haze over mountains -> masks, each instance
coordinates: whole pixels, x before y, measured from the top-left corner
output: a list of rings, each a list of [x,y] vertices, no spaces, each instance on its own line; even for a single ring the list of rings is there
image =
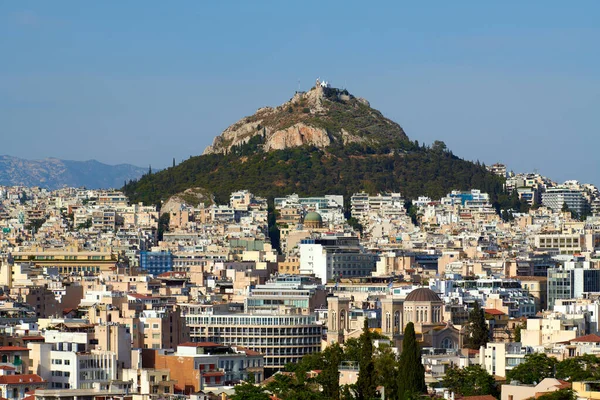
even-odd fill
[[[47,188],[52,190],[66,186],[73,187],[84,187],[92,189],[105,188],[118,188],[123,186],[124,182],[141,177],[148,170],[130,164],[108,165],[95,160],[81,161],[62,160],[55,158],[48,158],[40,160],[28,160],[6,155],[0,155],[0,185],[11,186],[21,185],[26,186],[37,186]]]

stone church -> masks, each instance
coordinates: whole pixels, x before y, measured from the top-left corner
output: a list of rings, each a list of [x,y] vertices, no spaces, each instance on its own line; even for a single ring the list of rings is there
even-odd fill
[[[462,345],[462,337],[460,331],[450,323],[443,320],[444,303],[437,294],[428,288],[418,288],[409,293],[404,299],[394,297],[389,295],[381,299],[381,334],[388,337],[395,346],[401,348],[404,329],[409,322],[413,322],[418,339],[423,347],[428,347],[448,349],[460,349]],[[356,328],[351,330],[349,318],[352,305],[351,298],[337,297],[328,297],[328,330],[327,337],[328,343],[338,342],[343,343],[346,338],[357,336]]]

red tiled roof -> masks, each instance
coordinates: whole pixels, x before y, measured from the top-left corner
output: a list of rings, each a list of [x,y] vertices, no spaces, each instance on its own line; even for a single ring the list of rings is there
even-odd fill
[[[24,397],[23,400],[35,400],[35,396],[31,395],[31,396]],[[0,398],[0,400],[5,400],[2,398]]]
[[[462,397],[462,400],[497,400],[491,395],[481,395],[477,396],[468,396]]]
[[[12,371],[16,370],[16,368],[5,365],[1,365],[0,368],[0,370],[5,370]]]
[[[484,308],[484,312],[491,315],[505,315],[505,313],[497,309],[490,309]]]
[[[221,347],[222,345],[212,342],[187,342],[179,344],[179,346],[190,347]]]
[[[589,334],[587,335],[581,336],[574,339],[570,340],[570,342],[575,342],[594,343],[599,343],[600,341],[600,336],[596,334]]]
[[[21,339],[24,341],[45,341],[45,340],[44,336],[38,335],[40,336],[23,336]]]
[[[22,351],[29,351],[30,349],[26,348],[28,347],[14,346],[0,346],[0,352]]]
[[[572,385],[571,383],[564,380],[558,379],[557,379],[560,383],[560,385],[555,386],[558,387],[560,389],[569,389],[573,386]]]
[[[36,374],[25,374],[23,375],[8,375],[0,376],[0,384],[9,384],[30,383],[32,382],[37,383],[44,382],[40,376]]]

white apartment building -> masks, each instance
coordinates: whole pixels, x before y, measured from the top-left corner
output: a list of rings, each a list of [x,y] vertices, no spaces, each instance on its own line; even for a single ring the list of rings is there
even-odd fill
[[[560,211],[565,203],[568,206],[569,210],[573,211],[580,215],[586,213],[589,209],[589,204],[583,193],[579,190],[563,187],[557,187],[553,188],[548,188],[545,193],[542,194],[542,204],[556,211]]]
[[[368,217],[369,213],[374,212],[381,216],[385,216],[401,214],[405,213],[404,206],[404,200],[400,193],[380,194],[375,196],[371,196],[363,192],[353,194],[351,198],[351,212],[353,217],[359,219],[364,219]]]
[[[506,376],[507,372],[524,362],[526,355],[532,353],[533,349],[520,343],[488,342],[485,348],[482,347],[480,351],[480,364],[489,374],[504,377]]]
[[[96,382],[108,384],[118,378],[120,369],[130,367],[131,353],[130,335],[125,334],[125,327],[113,326],[123,331],[115,331],[112,338],[102,338],[102,329],[98,330],[98,336],[93,331],[87,332],[63,332],[56,330],[49,330],[45,332],[45,343],[39,342],[34,342],[27,344],[31,350],[32,370],[49,382],[49,388],[58,389],[91,389]],[[103,349],[98,343],[105,343]]]
[[[365,252],[360,245],[358,238],[354,236],[325,235],[317,239],[306,239],[302,240],[299,246],[300,250],[300,273],[309,275],[313,274],[320,279],[323,284],[335,279],[368,276],[375,270],[376,256],[372,254]]]
[[[317,322],[315,314],[303,315],[262,314],[262,315],[220,312],[210,306],[186,303],[180,305],[187,325],[190,329],[190,337],[192,342],[211,342],[241,347],[264,354],[264,370],[282,370],[287,363],[298,363],[304,355],[320,351],[321,345],[323,326]]]

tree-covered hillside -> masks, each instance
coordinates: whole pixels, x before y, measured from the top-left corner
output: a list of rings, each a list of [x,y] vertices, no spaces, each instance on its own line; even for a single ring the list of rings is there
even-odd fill
[[[172,195],[191,187],[201,187],[215,194],[217,202],[225,203],[233,190],[247,189],[259,196],[280,196],[295,193],[305,196],[310,195],[339,194],[349,196],[356,192],[363,191],[374,193],[388,191],[400,192],[409,199],[424,195],[438,199],[454,189],[463,190],[477,188],[489,193],[496,200],[503,189],[503,180],[487,171],[485,166],[459,159],[442,146],[420,147],[415,143],[409,141],[403,149],[375,148],[366,147],[355,143],[344,146],[334,146],[323,149],[302,147],[266,152],[256,149],[259,144],[251,142],[226,155],[210,154],[191,158],[174,167],[155,173],[146,174],[141,179],[127,183],[123,189],[133,202],[142,201],[149,204],[158,204]]]

